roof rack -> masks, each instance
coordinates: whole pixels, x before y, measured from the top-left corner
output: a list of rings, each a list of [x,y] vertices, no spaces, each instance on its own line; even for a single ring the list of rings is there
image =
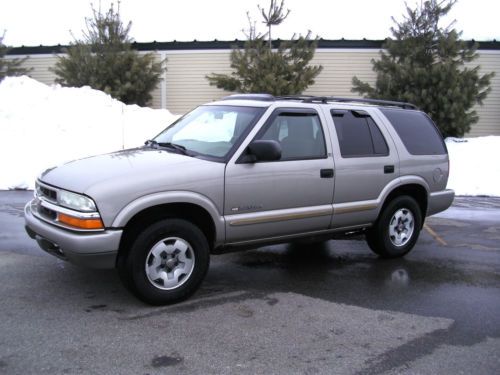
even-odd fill
[[[276,99],[273,95],[269,94],[236,94],[228,96],[222,98],[221,100],[248,100],[267,101],[275,101]]]
[[[377,99],[361,98],[351,98],[328,96],[297,95],[279,96],[275,96],[268,94],[235,94],[223,98],[220,100],[253,100],[271,102],[269,101],[284,100],[292,100],[299,101],[303,103],[330,103],[334,102],[343,103],[356,103],[377,105],[386,106],[399,107],[403,109],[419,109],[416,105],[410,103]]]
[[[376,105],[399,107],[403,109],[418,109],[418,107],[411,103],[395,101],[383,100],[379,99],[359,98],[330,97],[313,97],[303,100],[304,103],[322,102],[323,103],[333,102],[348,103],[375,104]]]

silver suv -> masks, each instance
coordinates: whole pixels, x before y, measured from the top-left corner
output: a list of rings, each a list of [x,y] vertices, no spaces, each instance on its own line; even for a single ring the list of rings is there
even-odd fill
[[[352,233],[364,233],[370,248],[382,258],[402,257],[414,247],[425,217],[447,209],[453,201],[454,191],[446,189],[449,167],[447,150],[440,134],[430,118],[410,104],[375,100],[301,96],[277,97],[263,95],[235,95],[197,108],[180,119],[142,147],[73,161],[42,173],[36,183],[35,197],[25,208],[26,230],[45,251],[76,264],[101,268],[117,268],[126,287],[143,301],[153,304],[167,304],[187,298],[199,287],[208,269],[210,254],[305,238],[324,240]]]

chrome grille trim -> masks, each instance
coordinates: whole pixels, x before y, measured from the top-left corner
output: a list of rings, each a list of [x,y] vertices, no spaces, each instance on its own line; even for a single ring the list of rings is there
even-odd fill
[[[95,212],[82,212],[73,210],[54,204],[47,201],[41,200],[40,203],[41,206],[50,210],[70,216],[75,217],[81,219],[99,219],[100,217],[99,213]]]
[[[45,184],[39,180],[37,180],[35,186],[35,196],[44,201],[49,202],[55,204],[57,204],[57,199],[59,191],[59,189],[53,187]]]
[[[84,229],[72,227],[58,221],[58,215],[59,213],[80,219],[101,219],[99,212],[83,212],[70,209],[57,204],[57,199],[58,195],[61,190],[37,180],[35,188],[35,198],[30,205],[33,215],[39,219],[56,226],[69,230],[77,232],[98,232],[106,230],[104,229]]]
[[[40,207],[56,212],[56,219],[57,217],[57,213],[63,213],[72,216],[82,218],[100,218],[100,215],[97,213],[84,213],[67,209],[47,202],[39,199],[40,198],[36,197],[30,202],[30,209],[33,215],[37,218],[43,221],[58,227],[68,230],[76,232],[101,232],[106,230],[104,229],[82,229],[69,226],[62,223],[57,220],[42,214],[40,211]],[[95,216],[87,216],[89,215],[97,215]]]

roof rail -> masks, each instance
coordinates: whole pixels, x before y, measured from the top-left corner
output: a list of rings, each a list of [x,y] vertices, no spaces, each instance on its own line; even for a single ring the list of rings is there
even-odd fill
[[[299,100],[304,101],[312,99],[316,97],[317,96],[307,95],[288,95],[284,96],[278,96],[274,98],[277,100]]]
[[[369,104],[385,106],[399,107],[403,109],[418,109],[418,107],[413,104],[405,102],[393,101],[377,99],[361,98],[351,98],[328,96],[297,95],[277,96],[276,97],[270,94],[234,94],[223,98],[220,100],[250,100],[265,101],[269,102],[279,100],[293,100],[300,101],[304,103],[313,103],[317,102],[322,103],[330,103],[334,102],[345,103],[354,103]]]
[[[248,100],[267,101],[275,101],[275,97],[273,95],[269,94],[236,94],[228,96],[222,98],[221,100]]]
[[[416,105],[410,103],[404,102],[384,100],[379,99],[359,98],[328,97],[327,96],[323,97],[311,97],[302,101],[307,103],[320,102],[324,103],[333,102],[339,102],[343,103],[347,102],[354,103],[370,104],[386,106],[390,106],[399,107],[405,109],[419,109]]]

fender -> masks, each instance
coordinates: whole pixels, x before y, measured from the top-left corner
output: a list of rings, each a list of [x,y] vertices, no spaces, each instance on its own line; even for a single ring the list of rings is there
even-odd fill
[[[112,223],[112,227],[119,228],[124,227],[133,216],[145,209],[163,204],[176,203],[190,203],[201,207],[209,213],[214,223],[216,232],[215,237],[216,244],[222,244],[225,240],[225,220],[213,202],[207,197],[201,194],[187,191],[169,191],[165,192],[155,193],[143,196],[129,203],[117,214]]]
[[[425,179],[419,176],[415,175],[410,175],[406,176],[403,176],[393,180],[388,184],[384,188],[379,196],[377,200],[377,217],[383,205],[390,193],[399,187],[412,184],[422,186],[426,191],[428,198],[430,193],[429,187]]]

